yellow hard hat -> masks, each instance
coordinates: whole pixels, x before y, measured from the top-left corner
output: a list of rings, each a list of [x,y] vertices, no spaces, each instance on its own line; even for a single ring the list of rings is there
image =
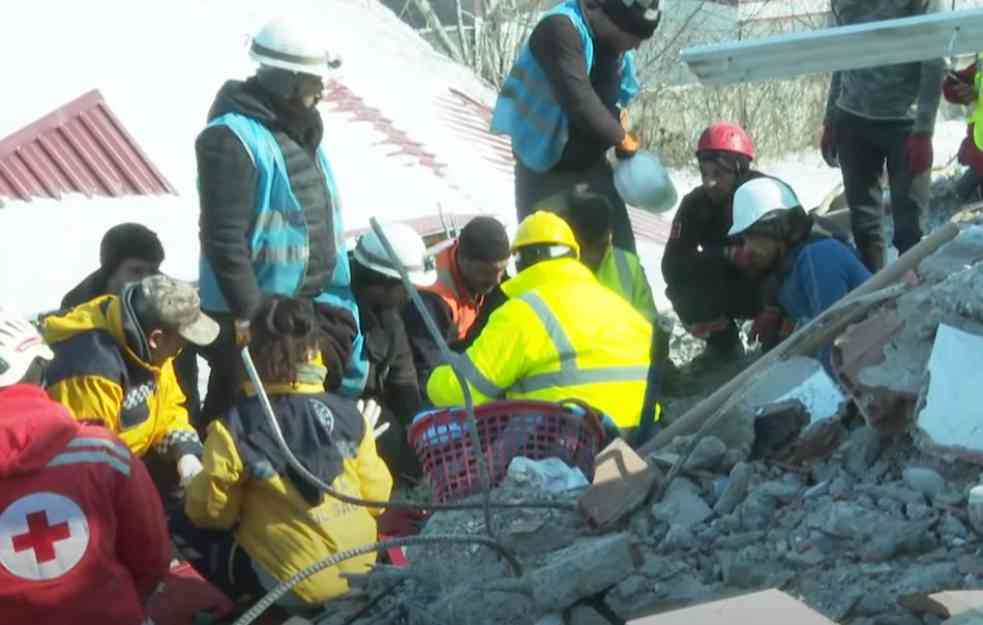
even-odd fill
[[[526,217],[519,225],[511,247],[512,251],[516,252],[521,248],[532,245],[563,245],[571,248],[578,259],[580,252],[579,245],[569,225],[560,217],[554,213],[540,210]]]

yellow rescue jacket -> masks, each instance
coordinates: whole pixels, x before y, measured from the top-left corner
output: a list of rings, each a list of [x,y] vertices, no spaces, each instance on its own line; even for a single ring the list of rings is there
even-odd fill
[[[261,582],[267,575],[278,581],[284,581],[305,568],[338,552],[377,541],[376,517],[384,511],[378,508],[365,508],[341,502],[326,494],[313,507],[291,481],[267,468],[248,466],[228,425],[221,418],[209,426],[203,458],[203,471],[195,477],[186,490],[185,511],[191,521],[201,527],[220,529],[235,528],[236,540],[259,568]],[[378,455],[372,430],[367,424],[356,452],[343,460],[343,471],[331,484],[334,489],[356,498],[388,501],[392,488],[392,479],[388,468]],[[377,557],[373,552],[346,561],[337,566],[326,569],[298,584],[292,592],[308,603],[321,602],[345,593],[349,587],[341,572],[365,572]],[[267,385],[276,415],[282,402],[324,393],[322,384]]]
[[[42,325],[42,334],[55,353],[55,358],[46,371],[47,390],[50,397],[64,405],[75,418],[81,421],[99,421],[119,436],[135,455],[142,456],[153,446],[158,452],[176,459],[187,453],[200,454],[202,446],[198,435],[190,424],[184,396],[176,377],[172,358],[158,368],[150,364],[132,348],[140,331],[126,313],[118,296],[111,295],[97,298],[59,315],[46,316]]]
[[[510,299],[491,315],[487,325],[473,344],[458,360],[465,373],[476,403],[502,398],[557,401],[569,398],[579,399],[608,414],[620,428],[638,426],[645,393],[653,326],[620,296],[600,284],[588,268],[575,259],[564,258],[541,262],[523,271],[500,287]],[[437,407],[463,404],[463,391],[449,365],[442,365],[432,372],[427,385],[428,396]]]

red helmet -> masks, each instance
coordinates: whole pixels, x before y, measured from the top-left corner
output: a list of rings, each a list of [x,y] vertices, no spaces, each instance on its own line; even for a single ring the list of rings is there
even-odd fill
[[[750,138],[742,128],[734,123],[724,122],[717,122],[706,128],[701,135],[698,142],[697,153],[704,151],[724,151],[743,155],[753,160],[755,156],[754,146]]]

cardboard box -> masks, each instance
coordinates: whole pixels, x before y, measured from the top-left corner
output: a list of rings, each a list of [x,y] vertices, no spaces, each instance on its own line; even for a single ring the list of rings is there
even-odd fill
[[[777,589],[770,589],[763,591],[741,595],[629,621],[628,625],[728,625],[741,624],[766,625],[835,625],[834,621],[830,620],[810,608],[804,603]]]

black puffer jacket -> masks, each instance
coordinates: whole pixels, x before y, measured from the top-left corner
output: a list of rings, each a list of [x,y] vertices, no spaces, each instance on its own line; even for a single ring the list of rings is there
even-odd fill
[[[251,319],[261,306],[262,296],[252,269],[249,240],[256,215],[256,197],[258,174],[254,162],[236,135],[227,126],[217,125],[203,130],[195,143],[200,201],[200,240],[202,254],[208,258],[232,313],[238,318]],[[315,152],[323,136],[323,126],[317,110],[300,108],[265,91],[254,78],[245,82],[229,81],[219,91],[209,113],[209,120],[227,113],[238,113],[255,119],[272,131],[284,156],[292,190],[303,207],[309,235],[310,255],[304,279],[297,296],[312,297],[320,293],[334,269],[335,259],[333,204],[336,199],[331,197],[325,186],[325,174],[318,165]]]

